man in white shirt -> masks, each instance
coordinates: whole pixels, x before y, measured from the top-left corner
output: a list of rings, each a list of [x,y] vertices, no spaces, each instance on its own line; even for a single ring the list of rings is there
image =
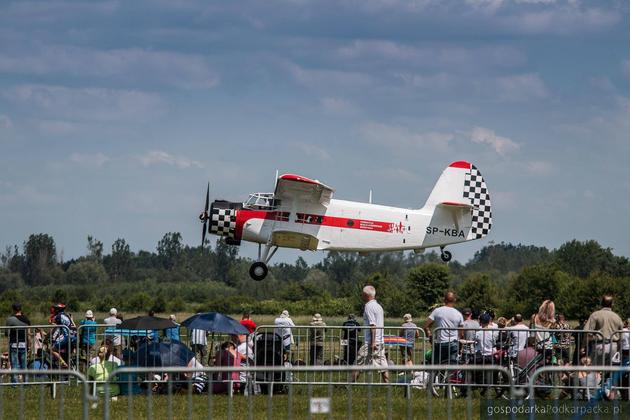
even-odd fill
[[[113,348],[113,355],[119,358],[122,356],[122,337],[119,333],[106,337],[111,339]],[[117,316],[117,308],[111,308],[109,313],[110,315],[109,317],[104,319],[104,323],[110,326],[115,328],[119,324],[123,322]]]
[[[505,329],[511,330],[509,332],[511,339],[512,344],[509,348],[508,353],[509,358],[517,358],[519,352],[525,348],[527,343],[527,339],[529,335],[529,327],[523,323],[522,314],[516,314],[513,319],[515,323]]]
[[[276,327],[274,330],[274,333],[282,338],[284,352],[284,356],[285,360],[288,360],[291,346],[294,342],[293,336],[291,328],[296,326],[290,317],[288,310],[283,310],[279,317],[275,319],[274,323]]]
[[[457,361],[457,356],[459,348],[458,340],[463,337],[463,330],[456,330],[464,325],[464,320],[462,315],[454,306],[456,299],[454,292],[450,291],[446,293],[444,300],[444,305],[433,310],[429,316],[425,324],[425,331],[428,337],[432,337],[432,332],[431,327],[435,327],[436,333],[433,339],[433,364],[455,364]]]
[[[363,288],[362,297],[366,303],[364,307],[364,343],[359,350],[357,360],[357,365],[371,365],[384,368],[389,367],[385,353],[383,332],[384,326],[384,312],[382,306],[375,300],[376,291],[373,286],[368,285]],[[385,383],[389,382],[389,377],[388,370],[381,370],[382,381]],[[354,381],[358,378],[360,372],[354,372]]]

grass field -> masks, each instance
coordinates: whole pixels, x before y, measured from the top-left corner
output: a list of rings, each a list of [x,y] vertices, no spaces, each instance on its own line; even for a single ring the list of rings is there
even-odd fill
[[[172,396],[163,395],[120,397],[110,403],[110,419],[128,418],[139,419],[153,418],[158,419],[205,419],[209,418],[262,419],[309,418],[309,390],[305,387],[296,387],[292,394],[263,395],[251,397],[237,395],[232,398],[222,395],[190,395],[186,393]],[[475,399],[451,400],[428,398],[425,391],[415,391],[410,399],[406,398],[402,388],[374,388],[370,390],[365,387],[348,388],[347,387],[311,387],[310,395],[314,397],[331,397],[331,417],[335,419],[368,419],[368,412],[373,419],[398,418],[427,419],[430,412],[435,419],[479,418],[479,401]],[[49,387],[35,386],[22,389],[6,387],[0,389],[0,418],[13,419],[62,419],[80,419],[83,412],[80,388],[75,386],[59,387],[56,400],[51,399]],[[94,407],[91,402],[87,413],[90,418],[103,418],[104,406],[102,398]],[[312,414],[313,418],[326,418],[324,414]]]

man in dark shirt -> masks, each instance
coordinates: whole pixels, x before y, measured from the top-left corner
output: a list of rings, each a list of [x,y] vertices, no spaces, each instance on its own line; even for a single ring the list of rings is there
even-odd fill
[[[356,359],[358,350],[362,344],[358,340],[358,335],[360,328],[360,324],[357,322],[354,314],[350,314],[347,319],[343,324],[342,341],[342,346],[345,346],[344,353],[344,358],[347,365],[353,365]]]
[[[26,357],[28,346],[28,342],[27,329],[18,327],[25,327],[31,325],[30,321],[22,312],[21,304],[17,303],[12,304],[13,314],[7,318],[5,325],[13,328],[7,329],[5,334],[9,337],[9,356],[12,369],[27,369]],[[11,381],[15,384],[18,380],[16,375],[11,375]]]

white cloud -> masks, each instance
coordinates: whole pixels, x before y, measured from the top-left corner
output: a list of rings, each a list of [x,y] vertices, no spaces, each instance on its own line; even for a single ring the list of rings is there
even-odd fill
[[[496,86],[498,90],[498,98],[501,100],[518,102],[533,99],[540,99],[545,98],[549,95],[547,89],[544,83],[538,75],[529,73],[530,74],[525,74],[502,77],[496,80]]]
[[[100,153],[90,154],[72,153],[68,159],[72,162],[86,167],[100,167],[110,160],[110,158],[102,153],[98,152]]]
[[[35,112],[40,116],[47,119],[96,121],[107,122],[122,120],[129,120],[133,121],[151,119],[161,115],[166,109],[166,104],[158,94],[132,90],[107,89],[103,88],[70,88],[61,86],[39,85],[20,85],[8,90],[4,96],[17,104],[23,105]]]
[[[444,151],[448,149],[449,142],[456,137],[451,133],[435,132],[414,132],[405,127],[372,122],[361,125],[360,130],[364,138],[373,143],[396,150],[404,151],[410,148],[430,148],[434,150]]]
[[[481,127],[474,127],[470,134],[470,140],[474,143],[490,145],[497,153],[503,156],[519,149],[520,145],[508,138],[499,136],[493,131],[489,129]]]
[[[0,72],[41,75],[60,74],[111,80],[136,85],[140,83],[156,83],[161,86],[166,85],[187,89],[211,88],[219,84],[219,77],[206,58],[202,56],[163,51],[152,51],[135,48],[127,49],[101,50],[56,45],[52,46],[43,46],[33,52],[10,53],[0,53]]]
[[[578,3],[569,3],[562,6],[543,5],[541,10],[530,11],[501,17],[500,25],[512,32],[518,32],[531,35],[538,34],[549,34],[566,35],[591,31],[596,31],[614,26],[622,20],[621,14],[616,11],[596,8],[584,8]]]
[[[12,128],[13,124],[11,119],[9,116],[2,114],[0,114],[0,128],[3,129],[8,129]]]
[[[320,100],[321,105],[325,113],[336,115],[351,115],[356,114],[358,110],[356,106],[350,102],[344,99],[337,97],[325,97]]]
[[[140,162],[145,166],[164,164],[182,169],[195,168],[203,168],[203,164],[201,162],[181,156],[175,156],[160,150],[154,150],[148,152],[140,158]]]
[[[345,71],[325,69],[308,69],[295,64],[290,64],[288,67],[290,73],[294,78],[299,83],[312,88],[324,89],[326,88],[330,89],[332,88],[336,89],[342,87],[346,88],[353,87],[366,87],[372,83],[372,77],[364,73],[349,71]]]
[[[294,143],[293,146],[299,150],[307,156],[315,158],[319,160],[330,160],[331,158],[330,154],[324,149],[318,146],[310,144],[304,143]]]
[[[530,161],[525,163],[525,168],[528,173],[532,175],[541,176],[545,176],[550,175],[553,171],[553,163],[546,161],[535,160],[537,161]]]

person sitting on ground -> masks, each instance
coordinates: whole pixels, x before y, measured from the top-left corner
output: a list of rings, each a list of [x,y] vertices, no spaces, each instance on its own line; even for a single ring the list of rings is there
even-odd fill
[[[237,352],[235,344],[231,341],[227,341],[221,344],[220,348],[215,357],[215,366],[230,367],[236,367],[240,366],[242,356]],[[235,391],[240,390],[240,375],[238,371],[234,371],[232,372],[221,372],[216,374],[212,392],[215,394],[228,393],[229,389],[229,381],[231,380]]]
[[[104,346],[107,350],[107,361],[114,363],[118,366],[124,365],[123,364],[122,360],[116,356],[115,357],[114,350],[114,346],[112,340],[106,337],[101,343],[99,349]],[[97,364],[99,361],[98,355],[89,360],[89,364],[91,366]]]
[[[105,346],[101,346],[98,351],[97,362],[89,367],[87,373],[88,379],[96,382],[96,389],[98,395],[105,395],[105,387],[104,383],[118,367],[117,364],[108,360],[111,355],[107,347]],[[119,393],[119,387],[117,383],[110,383],[109,388],[110,396],[117,396]]]
[[[578,398],[585,400],[589,400],[594,397],[598,390],[601,380],[601,374],[597,372],[579,371],[577,377],[581,388],[578,394]],[[591,357],[585,356],[581,358],[581,366],[592,366],[592,362]]]

